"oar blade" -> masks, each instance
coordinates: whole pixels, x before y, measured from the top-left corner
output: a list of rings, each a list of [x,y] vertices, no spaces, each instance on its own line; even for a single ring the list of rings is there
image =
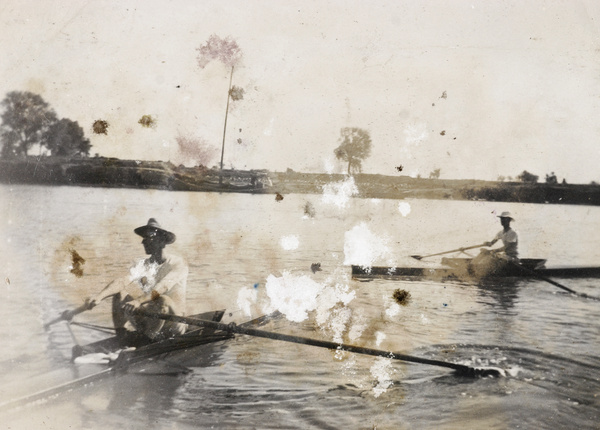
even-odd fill
[[[464,368],[456,369],[455,372],[456,375],[468,377],[505,377],[506,375],[504,370],[499,368],[491,367],[466,367]]]
[[[423,257],[419,255],[411,255],[410,257],[420,261]]]

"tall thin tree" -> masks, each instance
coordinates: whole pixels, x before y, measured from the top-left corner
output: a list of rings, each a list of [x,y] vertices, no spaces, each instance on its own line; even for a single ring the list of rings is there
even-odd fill
[[[220,169],[223,170],[223,165],[226,130],[230,99],[235,101],[243,98],[243,90],[235,86],[232,86],[233,73],[235,68],[239,63],[242,57],[242,53],[236,41],[229,37],[223,39],[214,34],[209,37],[208,41],[196,49],[199,53],[197,59],[199,67],[202,69],[208,65],[211,61],[216,60],[231,68],[224,123],[222,148],[221,152]]]

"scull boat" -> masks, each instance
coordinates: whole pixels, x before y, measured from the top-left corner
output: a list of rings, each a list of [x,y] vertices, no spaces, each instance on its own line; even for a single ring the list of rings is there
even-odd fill
[[[352,264],[352,278],[359,280],[370,280],[378,278],[389,279],[410,279],[461,280],[476,280],[481,278],[508,277],[520,277],[524,278],[537,277],[580,278],[593,278],[600,277],[600,267],[595,266],[587,267],[555,267],[549,268],[545,267],[545,259],[521,259],[518,264],[509,264],[488,272],[483,275],[472,269],[472,258],[443,258],[440,267],[386,267],[380,266],[366,267]]]
[[[183,374],[191,370],[183,364],[187,362],[195,363],[203,361],[210,345],[234,337],[231,333],[210,328],[190,325],[186,334],[157,341],[131,333],[125,336],[114,336],[86,345],[75,345],[72,349],[72,360],[76,365],[72,372],[60,372],[66,375],[73,374],[80,376],[61,383],[53,382],[54,386],[0,404],[0,411],[12,410],[65,393],[112,375],[127,372],[151,374]],[[219,310],[194,315],[193,318],[205,319],[217,323],[223,318],[225,311]],[[87,307],[82,307],[72,311],[68,311],[51,323],[65,319],[70,325],[72,317],[84,311]],[[260,318],[244,324],[251,324],[262,322]]]
[[[435,366],[453,370],[456,375],[468,377],[503,376],[504,370],[491,367],[472,367],[462,364],[408,355],[401,352],[388,351],[348,344],[260,330],[254,328],[282,315],[277,311],[238,325],[234,323],[225,324],[220,322],[225,311],[217,311],[188,317],[168,314],[153,313],[138,309],[139,315],[187,324],[196,328],[183,335],[155,342],[141,338],[113,337],[83,346],[74,346],[73,351],[73,361],[77,362],[82,357],[99,353],[108,355],[100,371],[86,374],[76,379],[0,404],[0,412],[12,411],[48,399],[84,386],[112,374],[117,374],[125,371],[130,372],[137,364],[157,362],[162,358],[172,371],[148,372],[143,369],[134,373],[159,374],[174,374],[190,371],[184,366],[180,365],[181,354],[201,356],[206,350],[201,349],[196,352],[195,348],[203,348],[218,341],[228,339],[238,335],[244,335],[306,345],[310,346],[392,359],[413,363]],[[62,316],[45,325],[46,327],[60,320],[71,322],[72,317],[88,309],[87,304],[72,311],[65,311]],[[115,359],[109,355],[124,346],[128,347],[119,351]]]

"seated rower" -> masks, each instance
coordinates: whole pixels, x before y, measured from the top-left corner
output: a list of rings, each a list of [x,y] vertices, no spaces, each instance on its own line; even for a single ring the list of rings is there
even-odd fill
[[[499,216],[501,224],[503,228],[495,237],[492,241],[484,243],[489,248],[501,239],[503,246],[492,250],[482,249],[479,255],[472,260],[471,265],[471,271],[481,277],[502,269],[511,263],[519,264],[518,251],[518,234],[510,227],[510,223],[514,220],[509,212],[502,212]]]
[[[116,280],[110,283],[96,295],[85,300],[90,309],[107,297],[113,296],[113,320],[117,335],[121,338],[132,332],[144,335],[152,340],[157,340],[167,338],[184,333],[186,328],[185,324],[137,315],[135,310],[142,309],[149,312],[181,315],[185,315],[186,286],[188,271],[188,267],[184,259],[178,256],[163,253],[165,246],[174,242],[176,238],[174,234],[161,228],[159,224],[154,218],[150,218],[147,225],[137,228],[133,231],[143,238],[142,243],[146,254],[150,257],[140,262],[131,268],[129,275]]]

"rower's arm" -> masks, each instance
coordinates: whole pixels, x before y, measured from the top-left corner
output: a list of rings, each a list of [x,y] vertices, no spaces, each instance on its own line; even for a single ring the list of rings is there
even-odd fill
[[[178,286],[185,285],[188,276],[189,270],[187,263],[182,258],[172,258],[169,263],[170,265],[170,272],[156,284],[153,289],[155,291],[161,295],[169,293],[174,288]]]
[[[486,246],[490,247],[494,245],[498,240],[497,238],[492,239],[494,240],[485,243]]]
[[[108,297],[112,296],[125,290],[130,283],[128,278],[120,278],[111,282],[96,295],[86,299],[86,301],[91,307],[95,306]]]

